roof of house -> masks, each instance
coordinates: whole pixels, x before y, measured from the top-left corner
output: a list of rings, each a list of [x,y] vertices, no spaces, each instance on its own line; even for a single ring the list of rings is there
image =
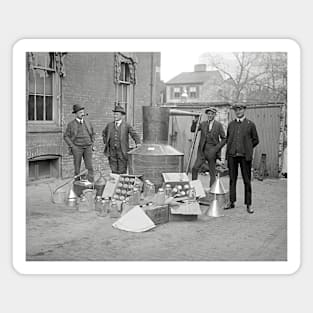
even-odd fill
[[[219,71],[215,70],[217,71],[205,71],[187,72],[183,72],[173,78],[167,82],[165,83],[168,84],[182,84],[199,83],[203,83],[210,80],[216,79],[222,79],[222,76]]]

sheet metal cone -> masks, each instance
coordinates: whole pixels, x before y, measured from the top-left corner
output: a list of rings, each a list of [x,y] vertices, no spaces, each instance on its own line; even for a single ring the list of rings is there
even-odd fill
[[[77,200],[77,196],[73,189],[73,185],[69,190],[67,200],[66,202],[67,206],[71,207],[75,207]]]
[[[68,195],[68,199],[77,199],[77,196],[73,189],[73,186],[72,186],[69,191]]]
[[[156,226],[153,222],[146,214],[141,207],[137,206],[133,208],[120,218],[114,223],[111,225],[115,228],[131,232],[141,232],[146,231]]]
[[[224,212],[223,211],[218,202],[217,199],[214,199],[210,206],[209,211],[208,209],[207,215],[213,217],[220,217],[225,215],[220,212]]]
[[[219,174],[216,178],[215,182],[214,183],[210,189],[210,193],[215,194],[226,194],[225,188],[224,187],[219,177]]]

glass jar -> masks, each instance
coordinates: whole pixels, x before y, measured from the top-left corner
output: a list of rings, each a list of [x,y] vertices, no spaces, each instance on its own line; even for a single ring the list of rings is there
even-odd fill
[[[166,184],[165,187],[165,197],[167,198],[171,197],[172,189],[170,184]]]
[[[101,196],[96,196],[95,201],[95,211],[98,213],[100,213],[102,209],[102,200]]]
[[[129,204],[129,200],[127,199],[125,200],[123,200],[121,206],[121,214],[122,216],[126,214],[131,208]]]
[[[155,187],[153,183],[148,180],[145,181],[144,190],[144,197],[145,201],[149,202],[152,201],[155,195]]]
[[[117,202],[114,200],[112,200],[111,203],[109,213],[110,218],[116,218],[120,217],[120,214],[118,208]]]
[[[82,194],[79,199],[78,207],[78,211],[81,212],[87,212],[89,211],[89,207],[88,202],[85,196]]]
[[[189,200],[196,200],[196,192],[195,187],[191,187],[188,192],[188,196]]]
[[[132,197],[132,204],[135,206],[140,204],[140,195],[141,197],[140,190],[137,188],[133,188],[133,193],[131,197]]]
[[[157,194],[155,198],[155,201],[156,205],[163,205],[165,201],[165,192],[163,188],[159,188]]]
[[[101,200],[101,211],[99,212],[99,216],[104,217],[108,215],[110,207],[110,199],[107,197],[106,197]]]

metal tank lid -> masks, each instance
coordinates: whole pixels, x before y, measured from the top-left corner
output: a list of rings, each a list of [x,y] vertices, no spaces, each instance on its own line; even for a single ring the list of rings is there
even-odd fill
[[[138,155],[159,156],[169,155],[177,156],[183,156],[184,154],[173,147],[169,145],[159,144],[153,143],[155,144],[147,144],[143,143],[141,146],[134,149],[128,152],[128,154],[133,155]]]

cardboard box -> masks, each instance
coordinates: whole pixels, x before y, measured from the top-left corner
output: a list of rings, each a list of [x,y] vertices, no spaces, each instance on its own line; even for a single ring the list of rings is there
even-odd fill
[[[170,210],[171,214],[193,215],[201,215],[202,213],[199,203],[196,201],[187,201],[185,202],[184,202],[180,205],[171,207]]]
[[[169,222],[169,206],[167,205],[164,205],[160,206],[153,206],[153,208],[147,209],[145,211],[146,215],[155,223],[153,224],[161,224]]]
[[[170,218],[169,216],[170,221],[193,221],[197,220],[198,216],[202,214],[199,203],[195,201],[189,202],[191,201],[187,201],[181,204],[182,205],[170,207]]]

